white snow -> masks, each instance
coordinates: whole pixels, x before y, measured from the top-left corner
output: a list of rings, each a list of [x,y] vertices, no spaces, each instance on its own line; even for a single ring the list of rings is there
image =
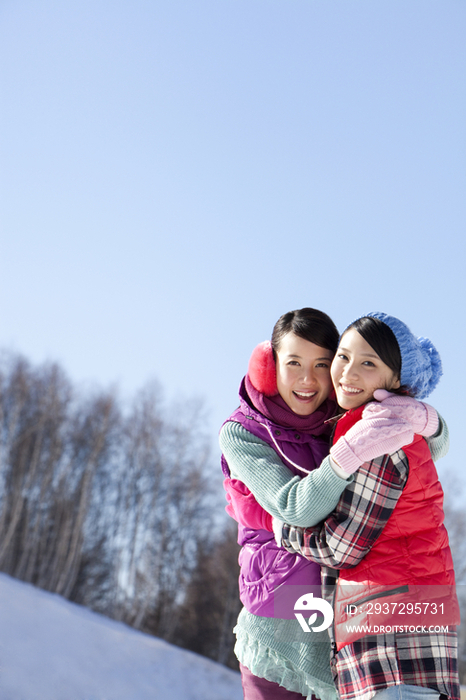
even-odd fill
[[[194,653],[180,649],[159,639],[143,634],[57,596],[11,578],[0,573],[0,700],[242,700],[240,674]]]

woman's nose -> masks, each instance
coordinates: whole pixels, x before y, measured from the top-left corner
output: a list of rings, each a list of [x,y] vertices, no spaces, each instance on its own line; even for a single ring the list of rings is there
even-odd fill
[[[343,369],[343,375],[346,377],[350,377],[356,375],[354,363],[350,361],[346,364],[345,365]]]
[[[313,382],[314,378],[314,374],[312,369],[305,369],[303,372],[302,379],[303,383],[307,384],[311,384]]]

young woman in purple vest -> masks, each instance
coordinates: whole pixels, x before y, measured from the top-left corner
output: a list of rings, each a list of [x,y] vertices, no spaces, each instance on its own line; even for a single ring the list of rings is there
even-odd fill
[[[398,451],[387,443],[384,456],[367,459],[366,441],[372,430],[364,427],[362,417],[370,424],[370,416],[390,419],[393,408],[406,404],[406,395],[426,398],[436,386],[441,375],[441,362],[437,352],[428,339],[415,337],[401,321],[385,314],[376,313],[360,318],[343,332],[331,370],[338,403],[346,412],[336,425],[330,459],[336,469],[354,473],[332,514],[314,527],[295,527],[274,522],[280,541],[289,552],[297,552],[322,567],[322,596],[333,603],[335,619],[331,629],[332,647],[332,669],[340,698],[364,700],[434,700],[440,696],[459,700],[456,626],[459,622],[453,567],[447,533],[443,523],[443,494],[431,455],[438,456],[435,448],[430,451],[424,438],[437,428],[437,413],[425,404],[410,401],[404,416],[409,417],[414,433]],[[237,517],[260,512],[249,499],[245,508],[242,497],[233,495]],[[375,395],[383,404],[369,403]]]
[[[328,444],[331,427],[329,421],[338,411],[329,372],[338,343],[338,332],[328,315],[313,309],[302,309],[283,315],[275,325],[271,343],[263,343],[253,352],[247,374],[240,387],[240,406],[224,424],[220,434],[223,469],[230,498],[229,513],[239,521],[240,565],[240,596],[244,606],[235,629],[237,640],[235,651],[240,662],[245,700],[276,699],[301,700],[315,695],[324,700],[334,700],[336,693],[329,662],[330,646],[328,634],[307,634],[297,625],[292,601],[287,599],[286,590],[295,591],[302,585],[319,586],[321,578],[320,564],[278,547],[271,532],[271,518],[307,527],[315,526],[336,508],[342,493],[352,481],[355,464],[342,469],[328,456]],[[386,452],[387,447],[394,452],[413,439],[414,429],[409,423],[413,400],[404,397],[398,405],[390,405],[381,417],[371,414],[369,421],[363,419],[343,438],[349,446],[364,439],[362,463]],[[426,434],[434,432],[438,425],[437,413],[430,411],[435,416],[425,428]]]

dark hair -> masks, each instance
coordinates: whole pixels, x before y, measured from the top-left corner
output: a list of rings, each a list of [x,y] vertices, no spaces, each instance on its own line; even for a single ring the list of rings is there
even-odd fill
[[[314,344],[329,350],[334,354],[338,346],[339,334],[335,325],[328,315],[318,310],[311,308],[303,308],[303,309],[291,311],[281,316],[274,327],[271,340],[273,351],[275,356],[279,349],[283,337],[290,332]]]
[[[342,336],[350,329],[355,329],[371,347],[385,364],[395,373],[398,379],[400,379],[402,362],[401,354],[398,342],[395,335],[389,326],[377,318],[371,317],[362,317],[348,326],[345,330]],[[399,389],[391,390],[395,393],[408,393],[406,387],[400,387]]]

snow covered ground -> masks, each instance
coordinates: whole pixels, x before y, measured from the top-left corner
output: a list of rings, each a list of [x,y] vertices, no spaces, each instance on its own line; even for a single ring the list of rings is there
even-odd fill
[[[135,631],[125,625],[115,622],[54,595],[0,574],[0,700],[242,700],[242,692],[239,674],[194,653],[182,650],[161,640]]]

